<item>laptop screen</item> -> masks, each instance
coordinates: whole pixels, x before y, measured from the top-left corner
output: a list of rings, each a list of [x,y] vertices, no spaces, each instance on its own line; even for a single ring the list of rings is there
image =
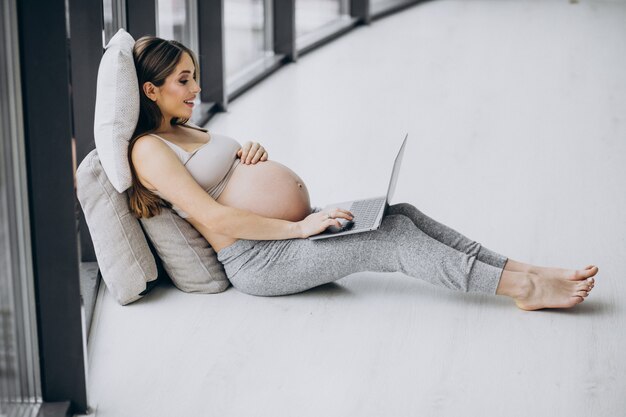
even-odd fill
[[[386,200],[388,204],[395,191],[398,176],[408,136],[408,132],[405,136],[404,140],[398,153],[395,160],[389,185]]]

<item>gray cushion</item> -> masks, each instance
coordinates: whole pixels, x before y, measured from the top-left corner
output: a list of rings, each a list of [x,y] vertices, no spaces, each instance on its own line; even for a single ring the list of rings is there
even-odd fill
[[[96,150],[94,148],[79,165],[76,173],[77,189],[77,196],[82,207],[92,239],[99,268],[107,287],[119,304],[125,305],[142,298],[141,293],[147,289],[146,283],[157,279],[157,266],[139,222],[130,212],[127,193],[118,193],[105,175]]]
[[[214,250],[197,230],[185,220],[179,216],[170,208],[162,207],[162,214],[153,217],[139,219],[146,233],[162,261],[164,268],[176,287],[185,292],[200,293],[217,293],[226,290],[230,284],[224,271],[222,264],[218,261]]]

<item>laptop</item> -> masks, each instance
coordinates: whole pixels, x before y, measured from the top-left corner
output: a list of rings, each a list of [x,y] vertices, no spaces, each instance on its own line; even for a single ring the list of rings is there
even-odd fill
[[[395,190],[398,176],[408,136],[407,133],[396,156],[386,196],[377,197],[363,200],[356,200],[332,204],[325,206],[322,210],[330,208],[341,208],[349,211],[354,215],[353,224],[350,228],[337,232],[332,232],[328,230],[316,235],[309,236],[308,239],[315,240],[335,237],[375,230],[379,228],[383,218],[389,206],[389,202],[392,197]]]

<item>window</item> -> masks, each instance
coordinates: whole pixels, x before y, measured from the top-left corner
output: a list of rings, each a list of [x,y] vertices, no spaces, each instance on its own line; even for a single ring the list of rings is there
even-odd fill
[[[298,38],[315,31],[325,26],[338,20],[344,15],[348,15],[348,8],[347,1],[341,0],[295,0],[296,11],[296,37]]]
[[[196,1],[190,0],[157,0],[157,36],[164,39],[179,41],[197,54],[198,54],[198,45]]]
[[[103,0],[103,49],[110,40],[120,28],[126,28],[125,21],[126,21],[125,8],[125,0]]]
[[[409,0],[370,0],[370,15],[375,16],[380,14],[394,9],[405,5],[411,2]]]
[[[227,84],[232,82],[240,74],[269,56],[273,55],[273,45],[271,33],[271,0],[225,0],[224,7],[225,61]]]
[[[22,415],[35,414],[41,402],[39,363],[31,253],[30,248],[26,177],[26,159],[22,126],[22,102],[19,81],[19,65],[16,8],[15,0],[4,2],[4,12],[0,18],[4,27],[0,32],[0,96],[0,415]]]

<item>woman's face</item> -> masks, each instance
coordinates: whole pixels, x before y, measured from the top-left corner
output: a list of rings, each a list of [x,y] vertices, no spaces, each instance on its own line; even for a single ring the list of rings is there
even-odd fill
[[[201,89],[194,78],[195,69],[193,61],[188,53],[183,53],[180,60],[175,69],[166,79],[163,85],[159,87],[155,87],[154,94],[155,92],[156,103],[159,107],[166,121],[174,117],[190,119],[194,104],[193,102]]]

